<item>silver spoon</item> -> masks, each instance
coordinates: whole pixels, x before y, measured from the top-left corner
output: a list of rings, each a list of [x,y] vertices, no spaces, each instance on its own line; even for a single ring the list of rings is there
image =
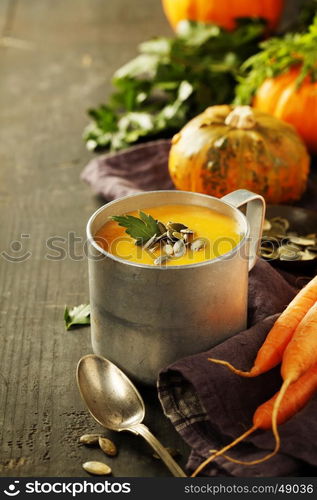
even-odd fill
[[[77,367],[77,382],[80,393],[92,416],[99,424],[108,429],[119,431],[129,431],[137,435],[141,435],[152,447],[164,462],[174,476],[179,477],[186,477],[185,474],[166,449],[142,422],[145,415],[145,410],[144,403],[140,394],[130,380],[118,367],[108,360],[100,356],[94,355],[86,355],[79,360]]]

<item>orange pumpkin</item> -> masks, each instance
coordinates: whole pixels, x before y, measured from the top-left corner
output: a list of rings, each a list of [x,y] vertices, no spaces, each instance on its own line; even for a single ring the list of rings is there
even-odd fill
[[[300,71],[300,67],[293,67],[289,71],[274,78],[269,78],[264,81],[257,91],[254,100],[253,106],[257,109],[271,114],[280,119],[293,125],[306,144],[309,150],[313,153],[317,153],[317,82],[313,82],[309,76],[306,77],[301,85],[297,89],[296,80]]]
[[[180,20],[189,20],[215,23],[229,30],[235,29],[236,24],[236,18],[243,17],[260,17],[266,19],[270,28],[273,29],[278,24],[284,5],[284,0],[162,0],[164,12],[171,25],[175,29]]]
[[[194,191],[220,197],[236,189],[245,188],[260,194],[270,203],[284,203],[299,199],[306,188],[310,159],[304,144],[292,126],[270,115],[246,106],[236,106],[221,105],[207,108],[204,112],[193,119],[173,138],[169,158],[169,172],[177,189]]]

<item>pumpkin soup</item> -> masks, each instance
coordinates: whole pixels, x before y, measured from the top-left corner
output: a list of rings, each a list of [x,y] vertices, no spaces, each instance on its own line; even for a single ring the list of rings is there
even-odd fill
[[[189,265],[216,258],[232,250],[239,242],[241,238],[237,222],[232,218],[209,208],[195,205],[163,205],[112,217],[98,230],[95,236],[95,240],[103,249],[116,256],[139,264],[156,265]]]

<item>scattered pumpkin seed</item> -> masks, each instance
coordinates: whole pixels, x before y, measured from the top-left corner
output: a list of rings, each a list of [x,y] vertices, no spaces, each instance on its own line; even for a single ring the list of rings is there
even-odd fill
[[[173,252],[175,257],[177,258],[181,257],[185,254],[186,250],[185,244],[183,240],[179,240],[174,244],[173,248]]]
[[[174,231],[175,231],[179,232],[183,230],[187,230],[188,228],[187,226],[181,223],[169,222],[167,224],[167,229]]]
[[[157,224],[161,235],[164,235],[162,234],[166,233],[167,228],[166,227],[161,221],[157,221]]]
[[[167,245],[164,245],[164,252],[169,256],[173,255],[174,252],[173,247],[173,246],[169,244],[165,244]]]
[[[307,249],[303,250],[305,251],[300,252],[301,256],[301,260],[305,261],[310,260],[314,260],[316,258],[316,254],[311,252]]]
[[[202,249],[206,246],[206,240],[202,238],[198,238],[192,242],[190,246],[191,250],[194,251],[198,251]]]
[[[317,258],[317,233],[312,233],[305,235],[296,233],[295,231],[289,231],[290,224],[284,217],[275,217],[265,221],[262,239],[260,246],[260,254],[263,258],[271,260],[276,259],[283,261],[290,261],[313,260]]]
[[[264,222],[263,227],[263,231],[268,231],[270,230],[272,226],[269,220],[265,219]]]
[[[179,240],[183,240],[184,239],[184,235],[181,232],[173,231],[172,236],[173,234],[173,238],[175,238]]]
[[[99,438],[101,437],[100,434],[83,434],[79,439],[80,443],[89,446],[97,445],[98,443]]]
[[[290,225],[289,221],[287,219],[280,217],[275,217],[270,219],[270,222],[273,230],[274,227],[280,229],[282,233],[284,233],[289,229]]]
[[[109,456],[116,456],[117,454],[117,448],[114,442],[107,438],[103,437],[99,437],[99,441],[98,439],[99,445],[100,447],[105,454]]]
[[[95,461],[87,461],[89,462],[85,462],[82,466],[85,471],[93,475],[110,475],[112,471],[110,467],[106,464],[101,462]]]
[[[173,236],[174,231],[170,230],[168,230],[167,233],[167,237],[170,241],[174,242],[178,239]]]
[[[292,236],[288,238],[292,243],[303,246],[310,246],[315,244],[315,240],[313,239],[306,238],[304,237]]]
[[[162,240],[167,239],[167,232],[165,232],[161,234],[156,237],[156,242],[158,242]]]
[[[296,246],[292,245],[283,245],[278,249],[278,253],[280,260],[288,260],[292,261],[295,260],[299,260],[300,250],[300,248]]]
[[[152,236],[143,246],[144,249],[150,248],[152,245],[152,244],[156,242],[157,236],[156,234]]]
[[[168,263],[166,262],[171,258],[167,255],[160,255],[159,257],[154,260],[154,264],[158,266]]]

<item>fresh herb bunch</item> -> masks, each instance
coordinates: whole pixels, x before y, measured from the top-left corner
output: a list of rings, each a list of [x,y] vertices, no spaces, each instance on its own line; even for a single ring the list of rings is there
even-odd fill
[[[299,33],[287,34],[281,38],[272,38],[260,44],[261,52],[252,56],[241,66],[243,76],[239,77],[239,84],[236,90],[235,104],[249,104],[253,96],[265,79],[275,77],[287,71],[294,66],[300,66],[301,70],[297,79],[297,85],[299,86],[307,75],[311,76],[312,81],[317,81],[317,16],[316,14],[313,22],[305,33]]]
[[[191,118],[204,110],[207,106],[231,102],[234,96],[235,78],[242,62],[257,51],[258,42],[263,38],[265,23],[260,20],[241,19],[238,27],[235,31],[229,32],[215,25],[185,21],[181,22],[176,37],[171,38],[161,37],[140,44],[138,56],[116,71],[113,78],[114,91],[108,103],[88,112],[93,121],[85,129],[84,136],[88,149],[109,148],[113,150],[121,149],[141,140],[160,137],[169,137],[178,130]]]

